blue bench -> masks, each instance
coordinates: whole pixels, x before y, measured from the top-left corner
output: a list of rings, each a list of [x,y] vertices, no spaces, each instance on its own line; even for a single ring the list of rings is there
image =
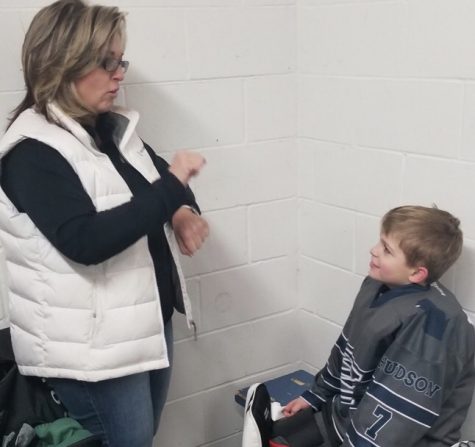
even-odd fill
[[[263,382],[266,386],[271,397],[271,400],[278,402],[283,406],[295,398],[299,396],[306,390],[310,388],[313,383],[314,375],[304,370],[298,370],[291,373]],[[234,397],[236,402],[240,405],[244,407],[246,400],[247,392],[249,387],[247,387],[237,391]]]

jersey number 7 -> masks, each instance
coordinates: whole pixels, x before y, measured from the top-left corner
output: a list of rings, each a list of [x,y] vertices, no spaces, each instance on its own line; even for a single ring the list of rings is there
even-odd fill
[[[379,405],[375,409],[373,413],[378,419],[374,422],[375,423],[364,432],[371,439],[375,440],[379,431],[390,421],[392,417],[392,413]]]

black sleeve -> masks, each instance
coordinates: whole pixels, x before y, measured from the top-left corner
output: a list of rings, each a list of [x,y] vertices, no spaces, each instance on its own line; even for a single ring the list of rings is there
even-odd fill
[[[144,147],[145,147],[155,166],[160,175],[166,175],[168,172],[169,164],[164,159],[157,155],[153,149],[146,143],[144,141]],[[197,203],[194,195],[190,187],[188,185],[186,188],[186,205],[188,205],[194,209],[200,214],[202,213]]]
[[[149,189],[135,196],[128,202],[105,211],[98,212],[71,165],[54,149],[36,140],[25,139],[14,148],[2,159],[1,182],[2,188],[18,210],[27,213],[37,227],[60,252],[75,262],[88,265],[102,262],[124,250],[155,227],[169,221],[176,210],[188,202],[186,190],[177,178],[165,169],[161,174],[161,179],[153,183]]]

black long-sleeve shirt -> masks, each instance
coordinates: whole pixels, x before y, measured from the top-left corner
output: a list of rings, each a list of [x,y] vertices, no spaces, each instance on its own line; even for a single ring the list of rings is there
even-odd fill
[[[18,210],[26,213],[54,247],[71,260],[87,265],[100,263],[121,252],[142,237],[147,234],[149,248],[153,261],[159,290],[164,321],[168,321],[172,316],[175,297],[175,287],[173,283],[173,261],[162,225],[171,219],[175,211],[184,204],[199,209],[190,189],[184,187],[176,177],[168,171],[168,164],[147,145],[145,147],[161,177],[151,184],[131,165],[124,159],[109,136],[106,120],[99,120],[97,130],[87,129],[99,141],[98,148],[107,155],[134,195],[130,201],[108,210],[98,212],[82,185],[78,176],[70,165],[58,151],[34,139],[25,139],[18,144],[3,158],[1,168],[1,185],[6,194]]]

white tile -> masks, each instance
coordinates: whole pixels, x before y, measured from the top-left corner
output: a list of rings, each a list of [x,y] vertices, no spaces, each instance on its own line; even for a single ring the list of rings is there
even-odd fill
[[[457,278],[456,277],[456,271],[458,267],[458,263],[461,261],[457,261],[454,265],[445,272],[439,280],[442,284],[450,290],[454,292]]]
[[[360,3],[363,1],[361,0],[298,0],[300,6],[314,6],[331,5],[346,4],[356,3]],[[372,0],[373,2],[382,1],[388,1],[386,0]]]
[[[21,68],[21,53],[24,37],[24,32],[19,13],[13,10],[11,11],[7,10],[0,13],[0,26],[2,39],[4,44],[0,46],[0,59],[2,62],[2,68],[0,71],[0,91],[20,90],[24,88],[24,83]]]
[[[193,183],[193,189],[203,210],[213,210],[288,198],[296,196],[297,182],[296,176],[297,164],[297,157],[295,143],[289,140],[270,142],[202,151],[207,161],[207,165],[200,175]]]
[[[241,4],[241,0],[101,0],[100,5],[118,6],[122,8],[130,7],[132,8],[143,7],[147,8],[166,7],[180,8],[187,7],[196,7],[235,6]],[[22,0],[27,2],[28,0]],[[32,1],[36,0],[29,0]]]
[[[159,431],[154,443],[156,447],[163,446],[178,447],[203,446],[203,444],[242,430],[243,419],[241,408],[234,400],[234,392],[239,389],[237,384],[231,384],[211,390],[196,395],[190,396],[183,400],[172,402],[166,406],[163,413]],[[190,375],[190,380],[194,379]]]
[[[0,137],[6,131],[6,127],[9,122],[9,118],[12,112],[21,102],[25,96],[25,92],[6,92],[4,93],[0,93]]]
[[[302,358],[301,341],[301,335],[298,324],[296,312],[288,314],[280,315],[261,321],[263,322],[258,321],[250,326],[251,330],[246,341],[245,345],[247,349],[252,346],[249,364],[246,370],[247,375],[250,372],[254,373],[281,366],[290,364],[294,364]]]
[[[242,433],[237,434],[205,445],[202,446],[204,447],[241,447],[242,445]]]
[[[295,76],[290,76],[264,77],[251,79],[246,82],[246,127],[247,137],[249,141],[255,141],[295,136],[296,134],[297,105]]]
[[[277,5],[292,5],[297,3],[297,0],[242,0],[243,4],[253,6],[265,6],[270,5],[268,6]]]
[[[313,258],[351,271],[353,267],[354,235],[355,220],[354,216],[351,212],[323,205],[302,202],[300,212],[300,249],[302,254]]]
[[[369,269],[370,255],[370,249],[379,241],[380,235],[380,223],[381,219],[376,217],[361,215],[356,215],[355,260],[355,272],[360,275],[365,276],[367,275]]]
[[[397,75],[402,65],[404,30],[406,18],[406,6],[401,2],[386,3],[367,2],[356,4],[335,5],[316,8],[300,8],[298,29],[299,39],[300,68],[303,73],[313,73],[333,75],[366,75],[370,76]]]
[[[355,298],[361,284],[361,278],[349,272],[302,257],[299,262],[298,281],[299,296],[301,307],[319,316],[332,321],[340,325],[344,324],[352,307]]]
[[[473,24],[475,17],[475,3],[470,0],[420,0],[407,2],[409,13],[407,24],[408,28],[408,73],[415,76],[455,78],[466,77],[472,78],[475,74],[475,61],[473,57],[475,49],[475,31]]]
[[[39,6],[31,9],[29,9],[19,10],[21,24],[23,30],[25,34],[31,23],[33,18],[36,14],[41,8],[41,6],[37,5]],[[47,2],[48,5],[51,2]],[[40,1],[42,0],[38,0],[38,2]]]
[[[392,81],[372,79],[358,82],[359,96],[357,100],[356,131],[356,141],[361,145],[386,148],[423,154],[429,154],[444,157],[457,157],[460,143],[460,131],[463,107],[463,85],[457,82],[417,81]]]
[[[254,261],[281,256],[293,254],[297,253],[297,230],[298,232],[297,222],[298,212],[296,199],[282,201],[253,206],[249,209],[249,219],[251,256],[251,260]]]
[[[168,80],[175,80],[186,79],[188,75],[188,69],[186,49],[184,10],[176,10],[148,8],[149,9],[129,9],[127,16],[127,45],[124,58],[130,61],[130,67],[125,79],[125,83],[147,83]]]
[[[295,67],[296,46],[295,41],[295,17],[292,13],[293,9],[285,7],[249,8],[193,10],[188,13],[188,27],[192,78],[204,78],[224,76],[239,76],[243,75],[289,73],[293,71]]]
[[[463,106],[463,87],[461,83],[455,82],[420,81],[401,81],[374,79],[320,78],[305,76],[300,81],[299,99],[300,103],[299,124],[300,135],[328,141],[353,143],[363,146],[381,148],[448,157],[456,157],[458,153]]]
[[[450,212],[460,219],[465,238],[475,239],[475,215],[469,205],[472,200],[472,193],[475,189],[475,165],[467,163],[447,160],[440,160],[421,157],[408,157],[407,168],[405,173],[403,199],[407,203],[430,206],[434,203],[440,208]]]
[[[475,88],[475,84],[469,83],[465,85],[465,95],[464,102],[463,121],[462,142],[461,149],[461,157],[466,160],[475,161]]]
[[[298,122],[299,136],[339,142],[350,142],[354,140],[355,122],[358,104],[357,96],[358,92],[357,85],[352,81],[335,78],[306,76],[299,76],[298,97],[299,105]]]
[[[288,313],[257,321],[200,336],[197,341],[187,340],[175,344],[174,368],[169,396],[169,400],[180,398],[217,386],[240,379],[244,376],[296,362],[301,355],[297,336],[298,328],[295,323],[293,314]]]
[[[122,87],[119,91],[114,103],[115,105],[127,108],[125,96],[125,92],[123,88]]]
[[[244,361],[249,362],[250,357],[245,345],[247,328],[238,327],[230,329],[220,333],[216,333],[200,336],[197,340],[183,341],[174,345],[174,360],[172,380],[168,398],[170,400],[181,398],[242,377],[246,366],[241,364]]]
[[[296,296],[297,291],[296,284],[296,263],[292,257],[264,262],[223,272],[206,275],[201,278],[201,309],[202,331],[208,331],[245,322],[268,315],[286,311],[297,307]]]
[[[302,352],[302,360],[318,370],[325,366],[331,351],[341,331],[341,327],[304,311],[300,311],[299,320],[299,327],[302,332],[302,338],[301,342]]]
[[[310,199],[314,199],[315,194],[316,174],[315,170],[316,164],[316,152],[314,146],[306,142],[299,139],[297,145],[298,143],[298,191],[299,197]]]
[[[298,368],[289,365],[284,367],[278,367],[250,376],[244,376],[240,379],[212,389],[206,390],[179,400],[169,402],[165,407],[159,432],[154,445],[157,447],[162,446],[185,447],[195,446],[212,447],[240,447],[241,433],[243,422],[243,408],[234,401],[234,395],[236,391],[253,383],[260,382],[286,374]],[[221,438],[232,435],[225,439]]]
[[[244,207],[207,213],[202,215],[208,221],[210,233],[203,246],[193,257],[182,256],[182,264],[186,275],[189,276],[220,270],[247,263],[248,257],[247,228],[247,213]]]
[[[39,8],[51,4],[50,0],[0,0],[0,8],[16,9],[25,8]]]
[[[471,240],[465,240],[461,257],[456,264],[455,273],[455,289],[454,291],[459,301],[464,308],[475,313],[475,279],[473,273],[475,266],[475,241]]]
[[[379,150],[354,149],[347,146],[329,143],[316,143],[306,142],[315,152],[315,199],[320,202],[374,214],[382,214],[400,201],[402,186],[403,155]]]
[[[157,150],[168,151],[178,149],[197,148],[239,143],[243,141],[243,99],[242,82],[238,80],[218,80],[214,81],[159,85],[131,85],[125,87],[127,104],[131,108],[138,110],[142,114],[138,129],[142,138],[150,144]]]

